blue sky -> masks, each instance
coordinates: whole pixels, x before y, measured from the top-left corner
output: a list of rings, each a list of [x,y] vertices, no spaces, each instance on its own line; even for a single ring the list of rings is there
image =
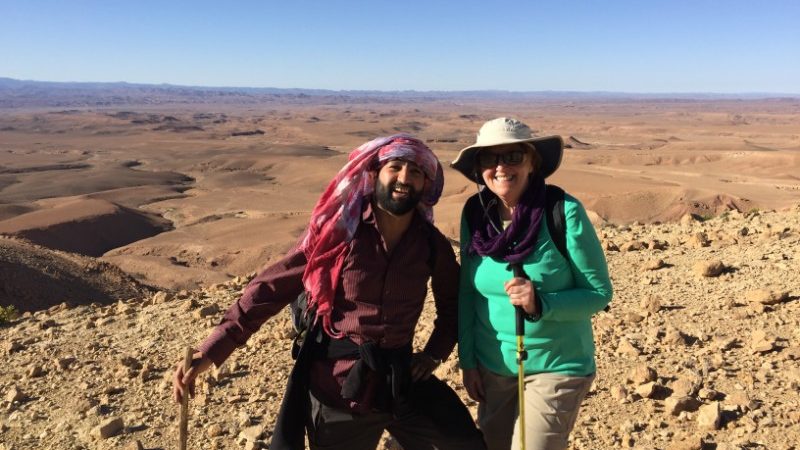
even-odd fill
[[[237,86],[298,88],[405,90],[471,90],[494,89],[528,91],[551,90],[645,92],[800,93],[800,1],[681,0],[597,1],[523,1],[514,2],[411,0],[331,1],[163,1],[0,0],[0,77],[54,81],[118,81],[209,86]]]

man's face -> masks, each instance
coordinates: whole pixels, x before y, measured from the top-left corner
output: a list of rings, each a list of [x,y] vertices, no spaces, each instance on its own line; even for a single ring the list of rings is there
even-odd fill
[[[422,170],[414,163],[402,160],[389,160],[378,172],[375,189],[375,195],[377,206],[383,210],[398,216],[406,214],[413,210],[421,199],[425,183],[425,176]]]

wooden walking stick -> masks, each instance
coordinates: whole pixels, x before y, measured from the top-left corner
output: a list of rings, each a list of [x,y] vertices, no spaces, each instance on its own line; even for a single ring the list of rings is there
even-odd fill
[[[188,426],[188,407],[189,393],[187,385],[182,398],[180,414],[179,430],[180,436],[180,442],[179,446],[180,450],[187,450]],[[183,371],[184,376],[191,368],[194,350],[190,347],[187,347],[185,357]]]

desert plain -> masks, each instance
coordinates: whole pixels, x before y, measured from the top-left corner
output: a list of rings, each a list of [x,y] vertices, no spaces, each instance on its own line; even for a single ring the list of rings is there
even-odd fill
[[[0,448],[177,448],[176,407],[171,402],[171,371],[185,346],[199,343],[254,273],[295,245],[320,194],[354,147],[377,136],[409,132],[425,141],[445,164],[445,191],[435,210],[436,226],[456,242],[462,204],[477,188],[447,165],[487,119],[509,115],[528,123],[537,135],[562,135],[566,146],[561,167],[549,180],[578,198],[588,210],[606,251],[615,291],[611,310],[594,317],[599,375],[581,413],[570,445],[580,449],[795,449],[800,438],[800,306],[800,99],[569,97],[532,99],[320,96],[288,95],[248,102],[225,99],[142,101],[10,106],[0,108],[0,306],[14,305],[23,314],[0,327],[4,368],[0,372]],[[200,382],[198,398],[192,402],[191,448],[266,448],[291,362],[292,329],[285,314],[269,322],[247,346]],[[455,353],[438,371],[476,412],[462,387]],[[434,312],[428,307],[419,326],[420,338],[429,333]],[[384,448],[397,446],[387,437]]]

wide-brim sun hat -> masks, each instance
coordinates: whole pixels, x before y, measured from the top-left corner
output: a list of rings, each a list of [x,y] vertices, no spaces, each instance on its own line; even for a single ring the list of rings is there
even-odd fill
[[[516,119],[502,117],[485,122],[478,132],[475,143],[461,150],[455,160],[451,162],[450,166],[457,170],[469,179],[479,184],[484,184],[480,171],[475,168],[477,152],[484,148],[517,143],[532,143],[541,158],[541,166],[538,171],[544,179],[553,174],[559,168],[563,155],[563,139],[559,136],[548,136],[540,137],[534,136],[528,126]]]

